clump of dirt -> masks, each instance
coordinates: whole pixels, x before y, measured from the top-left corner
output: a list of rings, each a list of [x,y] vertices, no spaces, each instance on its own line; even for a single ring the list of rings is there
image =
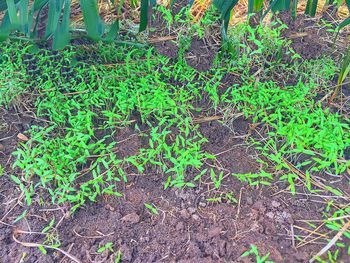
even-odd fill
[[[319,22],[320,24],[320,18],[308,18],[303,15],[299,15],[294,19],[291,17],[289,12],[282,12],[276,16],[280,19],[282,23],[289,27],[283,31],[282,36],[292,41],[291,47],[299,54],[305,59],[316,59],[324,55],[326,50],[332,53],[332,40],[334,39],[334,35],[328,32],[324,29],[320,29]],[[334,22],[334,19],[331,21]]]

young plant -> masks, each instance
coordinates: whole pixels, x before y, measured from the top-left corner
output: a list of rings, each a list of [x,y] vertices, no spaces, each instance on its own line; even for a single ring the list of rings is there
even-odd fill
[[[251,244],[250,246],[250,250],[247,251],[242,254],[241,257],[246,257],[252,255],[253,255],[256,263],[274,263],[274,262],[268,259],[270,255],[270,253],[265,254],[267,255],[261,256],[260,257],[258,249],[255,245]]]
[[[150,214],[159,215],[159,213],[157,209],[152,205],[147,203],[144,204],[145,208],[146,208],[152,213]]]

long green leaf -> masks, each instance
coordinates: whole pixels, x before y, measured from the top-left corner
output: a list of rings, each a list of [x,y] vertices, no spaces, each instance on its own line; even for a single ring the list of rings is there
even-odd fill
[[[289,1],[291,0],[280,0],[276,2],[272,8],[273,13],[274,12],[285,11],[290,9],[291,2]]]
[[[48,19],[47,22],[45,36],[47,38],[51,36],[56,30],[58,25],[62,10],[63,6],[63,0],[50,0],[49,3]]]
[[[318,4],[318,0],[308,0],[307,5],[305,10],[305,14],[309,15],[313,17],[316,15],[317,6]]]
[[[148,21],[149,3],[149,0],[141,0],[140,13],[140,21],[139,32],[140,32],[144,31],[147,27]]]
[[[219,10],[221,14],[221,18],[223,21],[222,29],[222,33],[223,41],[226,42],[227,42],[227,31],[230,18],[230,15],[231,11],[238,2],[238,0],[213,0],[213,3],[215,7]]]
[[[115,21],[114,22],[111,26],[108,32],[108,33],[104,39],[105,41],[110,42],[114,40],[118,35],[120,27],[119,26],[119,20]]]
[[[27,35],[28,35],[30,28],[29,29],[28,12],[28,8],[29,0],[21,0],[20,3],[19,7],[20,17],[20,23],[22,28],[22,32]]]
[[[34,11],[38,11],[45,5],[50,1],[48,0],[35,0],[33,6],[32,6]]]
[[[64,11],[62,21],[57,27],[57,28],[53,36],[53,48],[54,50],[58,50],[62,49],[68,44],[70,39],[69,28],[70,16],[71,4],[71,0],[65,0],[64,7]]]
[[[238,0],[232,0],[228,1],[222,0],[213,0],[213,5],[218,9],[221,14],[222,24],[221,29],[222,41],[223,43],[222,50],[231,52],[233,49],[231,42],[228,40],[227,31],[230,19],[231,10],[232,10],[234,6],[238,3]]]
[[[7,3],[7,1],[5,0],[0,0],[0,12],[3,11],[4,11],[8,8]],[[15,4],[16,4],[21,0],[15,0]]]
[[[37,36],[37,27],[39,23],[39,19],[38,18],[40,17],[41,13],[44,9],[44,7],[48,4],[49,0],[35,0],[34,3],[31,8],[29,14],[29,19],[28,17],[30,28],[33,28],[31,34],[30,32],[30,37],[33,38],[36,36]],[[34,15],[37,11],[37,19],[34,21]],[[34,26],[33,25],[34,22]]]
[[[344,20],[337,26],[337,30],[339,31],[340,30],[346,26],[350,24],[350,16]]]
[[[291,10],[292,18],[295,19],[297,15],[297,10],[298,0],[293,0]]]
[[[95,0],[80,0],[80,3],[83,15],[86,28],[89,37],[95,41],[100,39],[104,32],[104,25],[99,15],[97,1]]]
[[[262,0],[248,0],[248,14],[258,13],[262,10],[264,1]]]
[[[19,20],[17,14],[17,10],[16,5],[14,0],[6,0],[7,6],[7,11],[9,15],[9,17],[11,24],[16,25],[20,24],[19,23]]]
[[[5,41],[8,37],[12,29],[12,27],[9,16],[8,12],[6,12],[4,18],[3,16],[2,22],[0,26],[0,42]]]
[[[347,6],[349,13],[350,11],[350,0],[345,0],[345,2]]]

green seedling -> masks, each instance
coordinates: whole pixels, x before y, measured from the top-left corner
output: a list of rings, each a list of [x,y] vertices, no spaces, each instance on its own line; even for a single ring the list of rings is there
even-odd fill
[[[217,177],[213,169],[210,170],[210,175],[212,180],[214,184],[216,189],[219,189],[223,178],[224,173],[223,172],[223,171],[220,172],[218,176]]]
[[[0,164],[0,177],[2,177],[4,175],[5,171],[4,167]]]
[[[253,255],[255,258],[255,262],[258,263],[273,263],[273,261],[269,260],[268,259],[270,255],[270,253],[265,254],[267,255],[261,256],[259,254],[258,248],[254,245],[251,244],[250,246],[250,250],[247,251],[242,254],[241,257],[246,257],[250,255]]]
[[[112,242],[108,242],[102,246],[98,248],[97,253],[101,254],[102,253],[106,251],[108,251],[114,254],[115,257],[114,262],[115,263],[119,263],[121,260],[122,252],[120,250],[116,251],[114,250],[113,246],[114,246]]]
[[[150,214],[159,215],[159,213],[157,209],[152,205],[147,203],[144,204],[144,206],[152,213]]]
[[[230,175],[238,178],[238,179],[242,181],[247,182],[252,186],[264,185],[268,185],[272,184],[267,180],[272,180],[273,178],[271,174],[264,171],[259,172],[261,173],[256,173],[238,174],[235,173]]]
[[[102,246],[98,248],[97,253],[100,253],[98,254],[102,253],[107,250],[111,252],[114,252],[113,245],[113,243],[112,242],[108,242]]]

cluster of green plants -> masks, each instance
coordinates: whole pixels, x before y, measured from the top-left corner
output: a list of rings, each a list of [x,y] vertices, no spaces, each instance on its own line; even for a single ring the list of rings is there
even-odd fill
[[[47,191],[55,203],[69,202],[74,205],[73,210],[90,200],[94,201],[100,194],[111,194],[120,196],[120,181],[127,181],[127,169],[133,169],[142,174],[149,165],[155,167],[167,176],[164,187],[174,186],[179,187],[195,185],[187,180],[186,175],[192,166],[199,174],[204,160],[213,156],[200,150],[206,139],[198,132],[198,126],[193,125],[191,112],[196,110],[193,104],[195,98],[201,98],[201,88],[196,81],[197,72],[183,63],[169,64],[167,58],[158,56],[150,49],[121,48],[113,59],[119,63],[113,65],[91,64],[75,61],[76,54],[82,52],[74,48],[70,48],[58,55],[48,51],[42,51],[34,56],[39,60],[34,63],[42,73],[34,76],[25,70],[29,67],[22,62],[29,57],[28,49],[20,49],[21,43],[17,43],[17,48],[12,44],[11,48],[4,48],[5,58],[14,50],[22,55],[16,60],[3,60],[2,64],[9,69],[8,77],[21,71],[19,83],[26,83],[13,98],[10,83],[5,84],[3,104],[13,104],[21,94],[32,94],[37,117],[47,120],[46,125],[31,127],[30,140],[22,145],[15,153],[17,158],[14,165],[23,171],[23,177],[11,176],[25,194],[29,206],[35,194]],[[125,127],[130,127],[137,138],[146,142],[136,153],[121,157],[118,150],[119,145],[117,139],[118,132]],[[73,76],[62,75],[63,69]],[[210,82],[203,88],[211,90]],[[31,90],[31,86],[35,86],[35,90]]]
[[[263,124],[267,129],[262,142],[260,138],[255,139],[256,147],[270,160],[276,163],[276,170],[285,169],[290,170],[284,160],[289,161],[297,168],[310,173],[324,171],[337,174],[343,173],[350,165],[350,160],[345,160],[344,152],[350,147],[349,126],[349,120],[338,113],[323,107],[321,101],[317,101],[317,95],[320,89],[329,83],[335,75],[337,68],[333,60],[325,57],[314,60],[301,60],[299,55],[290,47],[290,42],[282,38],[280,32],[285,27],[277,22],[270,27],[258,26],[255,30],[247,23],[240,25],[227,33],[237,48],[234,52],[236,59],[223,62],[228,71],[240,77],[241,83],[229,88],[219,99],[221,108],[223,108],[226,116],[234,116],[234,113],[243,113],[245,117],[258,124]],[[258,174],[236,175],[241,179],[250,181],[249,177],[259,179],[266,183],[263,178],[269,173]],[[294,191],[294,173],[289,173],[281,179],[290,181]],[[284,76],[283,80],[278,82],[270,81],[276,78],[276,73]],[[233,120],[227,117],[226,125],[231,128]],[[286,84],[291,77],[293,84]],[[254,75],[257,71],[260,75]],[[258,184],[259,180],[253,180]]]
[[[248,250],[241,255],[242,259],[244,257],[253,256],[254,259],[256,263],[274,263],[274,261],[269,260],[270,253],[268,252],[266,255],[260,256],[260,254],[258,250],[257,246],[256,246],[252,244],[250,246],[250,250]]]
[[[29,138],[16,152],[17,159],[14,165],[23,170],[23,177],[12,177],[25,194],[29,206],[36,194],[47,191],[55,203],[69,202],[73,204],[73,210],[90,200],[94,201],[100,194],[122,195],[120,182],[126,182],[130,168],[142,174],[151,166],[165,175],[164,187],[194,187],[196,182],[206,173],[211,177],[216,188],[220,188],[223,172],[204,169],[202,161],[215,157],[201,150],[206,140],[198,130],[198,125],[193,125],[193,113],[203,110],[195,105],[206,96],[211,100],[213,111],[241,112],[255,123],[263,122],[270,127],[265,143],[257,146],[265,156],[276,163],[276,169],[286,169],[283,159],[291,160],[298,168],[313,171],[328,170],[340,173],[349,166],[349,162],[340,161],[345,149],[349,147],[348,122],[335,113],[324,110],[315,99],[317,84],[324,84],[333,76],[336,69],[332,60],[324,60],[322,70],[317,67],[318,61],[306,61],[300,64],[298,55],[289,46],[289,42],[279,36],[284,26],[279,24],[254,29],[247,23],[236,28],[242,34],[229,33],[232,43],[240,43],[234,52],[235,60],[218,61],[211,72],[201,73],[189,67],[183,59],[170,65],[168,58],[157,55],[151,48],[117,47],[113,44],[99,44],[86,48],[70,47],[59,53],[37,49],[31,45],[21,48],[22,42],[8,44],[3,47],[1,65],[6,76],[1,96],[3,105],[15,104],[22,95],[34,94],[32,102],[37,111],[36,116],[47,121],[45,125],[32,127]],[[269,66],[263,68],[263,76],[271,76],[277,70],[298,79],[298,83],[293,86],[284,86],[261,78],[257,83],[251,73],[251,67],[264,64]],[[118,132],[125,127],[131,128],[136,138],[143,142],[139,149],[127,156],[119,156]],[[273,179],[270,173],[233,175],[254,185],[267,184]],[[240,74],[242,85],[233,84],[222,93],[221,81],[228,71]],[[194,180],[188,180],[188,171],[194,168]],[[293,184],[294,175],[290,173],[285,179]],[[290,59],[282,63],[282,53]],[[78,61],[78,55],[86,56],[84,61]],[[32,74],[28,67],[35,72],[41,74]],[[225,120],[228,127],[231,120]],[[276,61],[281,61],[278,68]],[[9,59],[15,54],[15,59]]]

